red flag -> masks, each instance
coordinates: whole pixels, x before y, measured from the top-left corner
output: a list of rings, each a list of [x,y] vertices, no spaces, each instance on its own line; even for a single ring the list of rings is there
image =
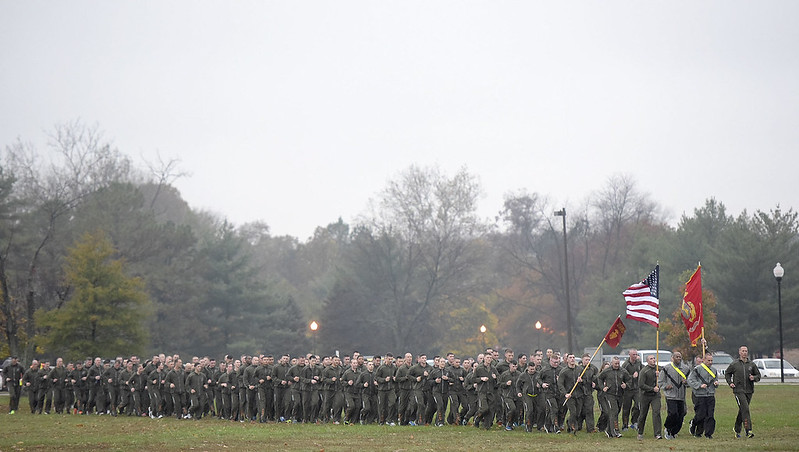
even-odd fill
[[[605,337],[605,342],[613,348],[616,348],[619,344],[623,335],[626,330],[625,326],[621,320],[620,315],[613,324],[608,332]]]
[[[702,336],[702,330],[704,326],[703,321],[702,298],[701,273],[701,264],[687,282],[681,307],[681,317],[687,329],[692,346],[697,346],[697,340]]]

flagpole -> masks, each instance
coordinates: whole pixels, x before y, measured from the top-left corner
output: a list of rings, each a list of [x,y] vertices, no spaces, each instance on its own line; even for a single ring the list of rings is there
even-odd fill
[[[656,371],[659,371],[659,323],[660,325],[659,318],[659,305],[658,308],[658,323],[656,329]],[[659,302],[659,260],[657,260],[655,269],[657,273],[657,293],[658,291],[657,297]]]
[[[659,371],[659,324],[658,327],[656,331],[656,371]]]
[[[705,357],[706,351],[706,345],[705,334],[704,323],[701,329],[702,345],[703,346],[702,350],[703,350],[702,356],[703,362]],[[698,261],[697,269],[701,268],[701,261]],[[701,295],[701,290],[700,292],[700,297]]]
[[[701,331],[702,339],[702,347],[703,345],[702,352],[702,358],[704,359],[706,352],[706,348],[705,350],[706,344],[706,343],[704,331],[704,326],[703,326]]]
[[[582,372],[578,378],[578,379],[582,378],[582,377],[590,365],[590,363],[594,358],[598,352],[598,351],[605,342],[606,338],[605,339],[604,336],[602,341],[596,349],[589,362],[589,365],[585,366]],[[576,380],[575,383],[570,392],[569,392],[563,405],[565,406],[569,398],[573,392],[575,390],[578,383]]]

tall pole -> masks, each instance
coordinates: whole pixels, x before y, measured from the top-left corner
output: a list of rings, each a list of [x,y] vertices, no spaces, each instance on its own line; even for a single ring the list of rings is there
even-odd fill
[[[564,274],[565,286],[566,304],[567,328],[568,348],[569,352],[574,353],[572,334],[571,312],[570,303],[569,280],[568,262],[567,241],[566,216],[566,210],[564,206],[561,210],[554,212],[554,216],[562,216],[564,251],[564,267],[565,271]]]
[[[537,321],[535,325],[535,327],[537,331],[538,347],[536,347],[540,350],[541,349],[540,340],[540,336],[542,325],[540,321]]]
[[[781,383],[784,383],[784,365],[783,336],[782,322],[781,301],[781,281],[784,274],[784,270],[779,262],[777,263],[773,271],[777,283],[778,293],[778,306],[779,328],[780,352],[780,373]]]
[[[784,383],[784,363],[783,336],[782,320],[781,303],[781,278],[777,278],[778,292],[778,305],[779,327],[780,351],[780,361],[781,379],[781,383]]]
[[[312,321],[309,326],[312,332],[312,354],[316,355],[316,332],[318,328],[318,324],[316,321]]]

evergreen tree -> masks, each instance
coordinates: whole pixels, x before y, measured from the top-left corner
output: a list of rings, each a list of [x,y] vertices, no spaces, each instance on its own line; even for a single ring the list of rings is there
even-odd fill
[[[64,268],[66,282],[72,289],[72,293],[62,307],[48,311],[39,311],[37,317],[44,331],[40,339],[44,348],[50,352],[61,353],[68,359],[77,359],[87,356],[109,356],[139,354],[144,351],[147,341],[146,331],[144,326],[149,302],[144,290],[143,280],[126,276],[123,260],[113,258],[115,251],[111,243],[102,232],[86,233],[70,252]]]

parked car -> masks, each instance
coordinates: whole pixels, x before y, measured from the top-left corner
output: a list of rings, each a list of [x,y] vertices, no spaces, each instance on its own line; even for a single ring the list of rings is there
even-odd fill
[[[5,378],[3,371],[7,365],[10,365],[11,359],[11,357],[7,357],[1,364],[0,362],[0,391],[5,391],[7,390]]]
[[[719,379],[723,379],[725,372],[727,368],[734,360],[732,356],[727,353],[723,352],[713,352],[713,363],[712,367]]]
[[[653,349],[651,350],[638,350],[640,360],[646,365],[646,356],[652,354],[656,355],[658,360],[658,366],[661,367],[668,366],[671,362],[672,356],[672,352],[663,350],[658,351]]]
[[[758,368],[763,378],[780,378],[780,359],[772,358],[770,359],[756,359],[752,361]],[[799,377],[799,371],[788,362],[783,360],[783,366],[784,376],[787,377],[794,378]]]

